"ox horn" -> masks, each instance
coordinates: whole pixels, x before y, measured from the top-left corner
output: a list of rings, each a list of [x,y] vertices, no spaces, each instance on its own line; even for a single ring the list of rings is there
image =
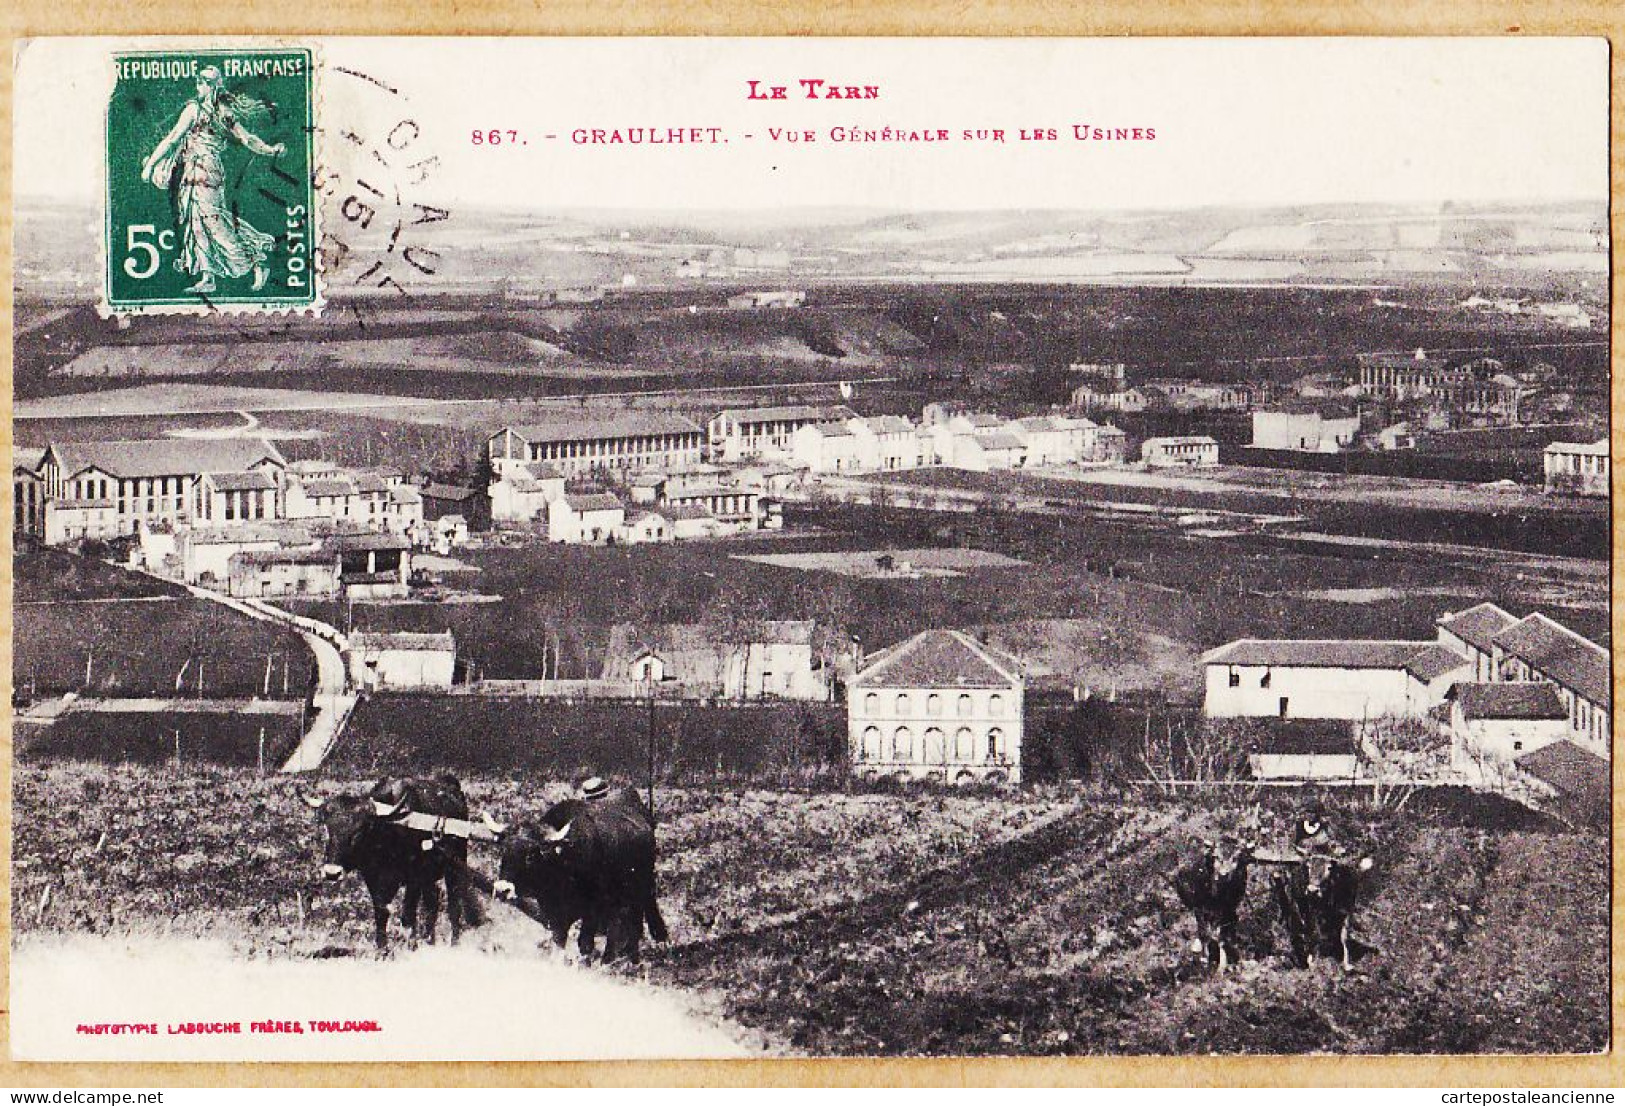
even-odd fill
[[[481,818],[483,823],[488,830],[500,836],[506,833],[508,829],[508,824],[499,822],[493,819],[488,811],[482,811]]]
[[[323,807],[324,802],[321,798],[311,795],[302,788],[298,788],[297,793],[302,802],[313,809],[318,810]]]
[[[377,817],[385,819],[393,818],[403,810],[406,805],[406,797],[403,796],[400,800],[393,804],[387,804],[374,799],[373,803],[374,813]]]
[[[568,836],[573,825],[573,820],[566,823],[562,828],[555,831],[550,829],[547,835],[550,842],[558,842],[563,840]]]

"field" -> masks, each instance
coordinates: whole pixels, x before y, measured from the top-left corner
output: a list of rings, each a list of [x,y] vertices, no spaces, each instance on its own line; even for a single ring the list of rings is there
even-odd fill
[[[1148,472],[1107,468],[1066,475],[1013,472],[977,473],[939,467],[885,476],[885,481],[915,487],[978,491],[1004,496],[1036,496],[1059,504],[1093,502],[1152,505],[1163,508],[1210,509],[1253,515],[1297,515],[1323,531],[1364,537],[1455,544],[1606,561],[1610,552],[1608,502],[1563,499],[1525,490],[1499,492],[1439,482],[1322,474],[1240,467],[1199,472]]]
[[[143,712],[124,713],[83,712],[66,714],[38,735],[19,741],[14,753],[20,761],[94,761],[155,766],[173,764],[178,756],[182,763],[250,767],[258,765],[261,737],[266,768],[274,772],[291,753],[299,739],[298,716],[252,715],[225,713]]]
[[[660,792],[662,904],[674,941],[651,955],[647,979],[699,995],[720,1016],[760,1035],[772,1050],[837,1055],[1285,1052],[1586,1052],[1607,1045],[1608,851],[1605,839],[1556,830],[1529,813],[1451,792],[1417,799],[1402,815],[1328,799],[1341,839],[1375,857],[1358,926],[1371,951],[1349,973],[1325,963],[1300,971],[1282,960],[1262,877],[1255,875],[1242,928],[1243,965],[1221,978],[1204,971],[1187,948],[1192,926],[1162,878],[1204,835],[1236,825],[1235,808],[1082,798],[1057,792],[865,794],[679,788]],[[272,963],[368,953],[368,915],[354,878],[332,887],[316,879],[319,834],[290,781],[228,770],[20,764],[16,775],[14,923],[23,940],[65,936],[207,938]],[[474,806],[506,819],[535,814],[564,793],[562,785],[484,775],[465,777]],[[365,777],[322,780],[322,788],[365,786]],[[483,956],[522,955],[487,940]],[[479,849],[475,867],[490,875],[495,858]]]
[[[221,700],[259,698],[291,702],[305,697],[312,681],[313,658],[303,640],[293,632],[236,615],[211,602],[191,597],[180,587],[89,557],[52,549],[32,549],[14,556],[13,671],[14,703],[28,703],[72,694],[91,698]],[[155,764],[173,761],[178,730],[181,761],[254,766],[259,758],[261,728],[265,730],[265,758],[274,768],[296,744],[299,725],[288,715],[240,715],[205,711],[69,712],[48,725],[24,719],[14,728],[15,755],[27,760],[79,759]]]
[[[1022,562],[990,552],[956,548],[916,548],[756,555],[741,558],[764,564],[807,571],[821,571],[865,578],[881,578],[912,573],[940,576],[958,576],[981,569],[1023,567]]]
[[[834,642],[855,638],[870,652],[929,627],[987,628],[997,644],[1031,658],[1038,682],[1079,680],[1095,687],[1145,687],[1194,694],[1199,652],[1240,636],[1432,638],[1437,614],[1489,599],[1520,615],[1537,605],[1568,625],[1607,641],[1606,566],[1588,574],[1547,572],[1535,578],[1511,559],[1454,557],[1438,551],[1291,543],[1266,535],[1213,541],[1158,525],[1086,517],[1021,515],[985,509],[973,517],[960,513],[831,505],[790,510],[786,532],[750,540],[704,541],[612,549],[542,545],[458,551],[482,572],[459,577],[457,585],[504,598],[501,604],[355,604],[357,628],[455,632],[461,657],[492,678],[538,678],[551,635],[563,653],[559,674],[567,678],[599,676],[609,627],[615,622],[702,622],[744,617],[817,619]],[[943,558],[983,558],[996,565],[959,575],[862,576],[785,565],[871,563],[882,551],[907,560],[924,548]],[[300,609],[342,624],[344,613],[332,605],[312,604]]]
[[[13,681],[21,693],[42,697],[72,692],[107,697],[171,697],[180,692],[193,698],[245,698],[265,694],[268,666],[271,697],[300,698],[307,693],[312,659],[303,641],[294,632],[237,616],[206,600],[184,599],[62,605],[18,605],[13,614]]]

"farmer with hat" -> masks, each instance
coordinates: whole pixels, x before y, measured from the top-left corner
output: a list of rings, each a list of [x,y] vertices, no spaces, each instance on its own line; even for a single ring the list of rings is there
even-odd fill
[[[1330,847],[1330,833],[1323,813],[1318,805],[1312,805],[1301,813],[1293,829],[1293,847],[1301,855],[1329,852]]]

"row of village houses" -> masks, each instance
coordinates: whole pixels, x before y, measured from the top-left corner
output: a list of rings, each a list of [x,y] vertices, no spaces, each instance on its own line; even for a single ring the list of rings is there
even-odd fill
[[[1463,359],[1419,348],[1410,352],[1388,351],[1356,354],[1357,370],[1352,377],[1330,372],[1312,373],[1281,385],[1264,381],[1216,382],[1191,379],[1150,377],[1130,382],[1125,365],[1076,363],[1068,369],[1080,381],[1071,394],[1072,407],[1086,411],[1124,413],[1151,411],[1232,412],[1278,409],[1298,402],[1342,399],[1359,400],[1381,406],[1389,415],[1402,414],[1425,429],[1438,430],[1472,426],[1507,426],[1546,419],[1552,404],[1561,400],[1557,369],[1543,363],[1512,371],[1499,359],[1483,356]]]
[[[651,470],[687,472],[706,462],[722,465],[767,462],[814,474],[898,471],[936,465],[977,470],[1122,461],[1127,437],[1117,428],[1062,414],[1011,419],[953,404],[928,404],[919,423],[900,416],[862,417],[846,406],[795,405],[721,411],[704,427],[680,414],[636,412],[581,423],[504,427],[488,440],[487,451],[497,475],[531,476],[516,467],[541,462],[565,478],[594,473],[623,474]]]
[[[731,484],[759,492],[770,490],[763,481],[742,484],[727,467],[744,462],[769,463],[765,477],[799,473],[876,472],[939,465],[976,469],[1122,461],[1125,435],[1113,427],[1059,414],[1010,419],[946,404],[931,404],[920,424],[898,416],[861,417],[847,407],[791,406],[722,411],[706,427],[678,414],[638,411],[531,426],[504,426],[485,443],[497,485],[490,490],[496,520],[531,521],[586,478],[618,487],[648,473],[687,478],[627,501],[628,507],[660,503],[703,508],[730,522],[761,513],[740,500],[722,499]],[[321,461],[289,462],[264,439],[243,438],[53,443],[42,451],[19,450],[14,459],[16,530],[39,535],[48,543],[135,533],[143,519],[186,520],[193,525],[221,525],[291,518],[339,518],[401,529],[415,517],[425,491],[409,483],[400,471],[347,469]]]
[[[1238,640],[1205,654],[1205,714],[1209,719],[1256,719],[1264,727],[1247,751],[1253,777],[1282,782],[1356,782],[1366,777],[1362,737],[1374,725],[1409,718],[1449,739],[1452,781],[1499,788],[1515,778],[1532,794],[1557,801],[1605,792],[1612,750],[1608,651],[1537,611],[1521,619],[1488,602],[1440,617],[1433,640]],[[530,691],[568,696],[826,699],[845,689],[850,760],[859,774],[959,781],[1021,779],[1027,679],[1022,661],[977,634],[931,629],[867,656],[832,655],[820,648],[812,621],[766,621],[753,628],[748,640],[724,643],[702,626],[614,627],[600,679],[541,683]],[[440,690],[450,690],[456,645],[449,635],[356,635],[370,688],[423,690],[424,672],[433,672]]]

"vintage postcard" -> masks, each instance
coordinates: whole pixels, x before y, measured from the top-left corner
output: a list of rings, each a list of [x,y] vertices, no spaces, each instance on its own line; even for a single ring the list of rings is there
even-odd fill
[[[32,38],[14,54],[13,755],[9,1049],[14,1060],[157,1061],[1601,1054],[1611,1044],[1611,830],[1609,49],[1602,39],[546,39],[539,38]]]

